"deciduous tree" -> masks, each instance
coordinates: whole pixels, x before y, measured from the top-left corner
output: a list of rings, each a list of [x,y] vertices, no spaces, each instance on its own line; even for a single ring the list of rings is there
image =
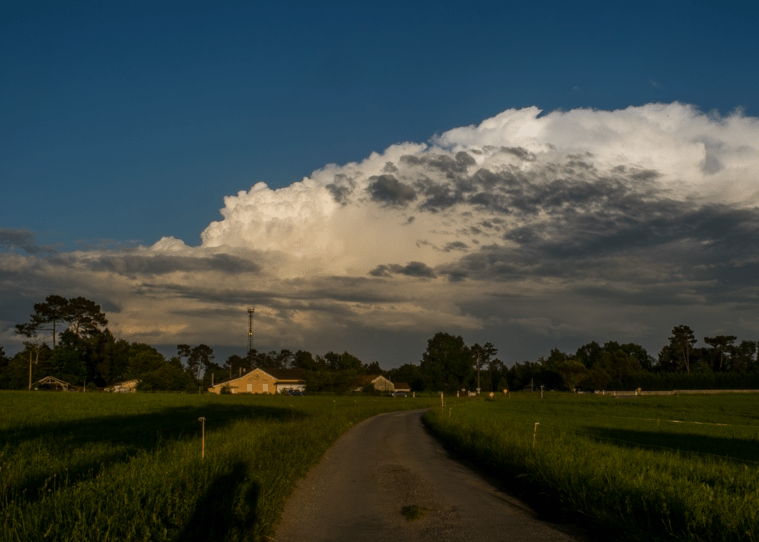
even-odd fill
[[[566,387],[572,392],[585,377],[587,373],[586,367],[580,362],[574,359],[568,359],[558,364],[558,370]]]
[[[471,352],[461,336],[455,336],[442,332],[438,332],[428,342],[427,350],[423,354],[420,366],[426,388],[435,391],[453,392],[467,386],[473,373]]]

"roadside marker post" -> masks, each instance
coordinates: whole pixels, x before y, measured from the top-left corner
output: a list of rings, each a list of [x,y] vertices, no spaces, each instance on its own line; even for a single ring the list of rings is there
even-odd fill
[[[201,458],[204,459],[205,439],[204,434],[205,422],[206,418],[204,417],[200,417],[199,420],[201,423]]]
[[[538,427],[539,423],[538,421],[536,424],[535,422],[534,431],[533,448],[534,449],[536,441],[537,425]]]

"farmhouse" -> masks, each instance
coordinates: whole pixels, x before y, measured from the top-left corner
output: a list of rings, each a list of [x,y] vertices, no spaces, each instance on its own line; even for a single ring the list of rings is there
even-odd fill
[[[353,390],[358,392],[363,391],[365,387],[371,384],[373,385],[375,390],[382,391],[394,391],[395,389],[394,384],[383,376],[379,375],[365,375],[355,379],[352,383]]]
[[[131,380],[123,381],[104,388],[104,391],[108,392],[121,393],[135,393],[137,385],[141,380],[135,379]]]
[[[229,387],[230,392],[234,394],[239,393],[271,394],[280,393],[290,389],[305,391],[305,382],[303,369],[265,369],[257,368],[252,371],[237,378],[220,383],[208,388],[209,392],[220,394],[223,387]]]

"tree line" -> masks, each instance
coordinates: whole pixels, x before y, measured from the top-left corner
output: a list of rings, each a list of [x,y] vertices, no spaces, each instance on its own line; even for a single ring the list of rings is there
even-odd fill
[[[419,364],[407,364],[388,372],[395,378],[411,383],[413,389],[452,392],[480,388],[485,391],[521,390],[545,388],[559,390],[633,390],[639,388],[648,390],[699,389],[759,389],[759,342],[750,340],[738,341],[735,335],[717,335],[703,338],[704,346],[696,346],[698,342],[692,329],[686,325],[674,326],[668,341],[654,358],[639,344],[608,341],[602,345],[595,341],[582,345],[572,354],[553,347],[548,356],[507,366],[497,356],[497,351],[491,344],[467,346],[461,337],[439,332],[431,338]]]
[[[685,325],[675,326],[668,341],[654,358],[639,344],[610,341],[602,345],[594,341],[581,346],[572,354],[553,348],[548,356],[507,366],[497,355],[498,351],[491,343],[466,345],[462,337],[440,332],[430,338],[419,363],[408,363],[385,372],[376,361],[365,363],[349,352],[314,355],[306,350],[250,351],[244,356],[233,354],[223,363],[216,362],[212,347],[204,345],[178,344],[176,355],[167,358],[151,345],[116,338],[107,327],[108,320],[100,305],[83,297],[69,298],[51,294],[43,303],[36,303],[28,322],[16,325],[16,332],[25,338],[23,350],[8,358],[0,345],[0,389],[24,389],[46,376],[54,376],[72,384],[103,387],[131,379],[140,379],[139,389],[194,392],[236,377],[256,368],[287,368],[304,370],[308,391],[341,393],[353,389],[359,375],[383,375],[392,381],[408,383],[414,391],[449,392],[479,388],[485,392],[541,388],[573,390],[632,389],[722,389],[759,388],[759,342],[748,340],[738,341],[735,335],[717,335],[703,338],[704,346],[699,346],[693,330]]]
[[[233,354],[223,363],[217,363],[211,346],[178,344],[176,355],[167,358],[151,345],[116,338],[107,327],[108,320],[100,305],[84,297],[68,298],[53,294],[40,303],[35,303],[29,321],[15,326],[16,333],[24,337],[24,349],[9,358],[0,344],[0,389],[31,389],[42,377],[53,376],[76,386],[101,388],[131,379],[140,379],[138,390],[195,392],[241,375],[256,368],[299,368],[304,370],[309,390],[340,392],[350,389],[352,381],[363,374],[383,374],[377,361],[366,364],[351,354],[330,352],[321,357],[302,350],[294,352],[288,349],[266,352],[252,350],[244,356]]]

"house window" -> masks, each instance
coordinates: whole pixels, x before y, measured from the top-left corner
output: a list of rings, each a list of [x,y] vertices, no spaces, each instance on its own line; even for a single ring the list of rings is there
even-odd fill
[[[268,393],[268,383],[265,383],[261,386],[263,386],[263,391],[264,393]]]
[[[247,390],[248,392],[252,392],[253,388],[252,384],[248,383],[250,384],[247,384]]]

